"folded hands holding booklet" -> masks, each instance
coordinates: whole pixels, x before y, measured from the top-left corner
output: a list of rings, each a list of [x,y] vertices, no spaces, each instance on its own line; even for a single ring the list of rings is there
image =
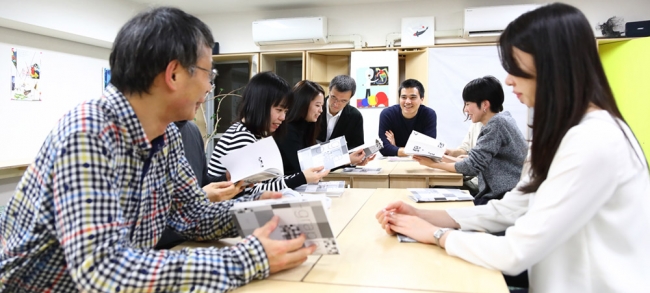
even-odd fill
[[[276,143],[272,137],[267,137],[239,149],[232,151],[219,159],[230,174],[232,182],[244,181],[248,184],[255,183],[284,175],[282,158]]]
[[[446,145],[442,142],[414,130],[411,134],[404,148],[404,152],[409,155],[415,155],[420,156],[427,157],[437,162],[441,161],[446,149]]]

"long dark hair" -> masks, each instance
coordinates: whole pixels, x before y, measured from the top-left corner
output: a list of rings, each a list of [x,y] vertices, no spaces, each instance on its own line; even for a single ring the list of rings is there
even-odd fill
[[[568,130],[579,123],[592,103],[625,123],[614,99],[598,54],[594,35],[587,19],[581,11],[570,5],[554,3],[523,14],[508,25],[498,41],[499,53],[504,69],[512,75],[524,78],[535,78],[521,69],[517,64],[513,55],[513,47],[533,56],[536,69],[536,80],[537,84],[532,131],[530,182],[521,188],[524,193],[535,192],[547,177],[550,166],[562,140]]]
[[[292,90],[293,98],[294,103],[290,109],[287,115],[286,121],[290,123],[304,123],[308,113],[310,104],[319,94],[325,95],[323,88],[317,83],[307,80],[302,80],[295,85]],[[308,146],[314,145],[316,143],[316,139],[319,133],[321,120],[324,115],[320,115],[315,123],[308,123],[308,127],[304,139],[304,143]]]
[[[274,73],[269,71],[259,73],[252,77],[242,93],[242,100],[239,105],[238,110],[238,116],[237,120],[242,122],[247,129],[253,134],[258,137],[265,137],[271,135],[268,132],[270,128],[270,115],[272,107],[278,107],[289,108],[292,103],[292,97],[290,94],[290,86],[288,82],[281,77]],[[276,131],[276,133],[284,133],[284,122]]]

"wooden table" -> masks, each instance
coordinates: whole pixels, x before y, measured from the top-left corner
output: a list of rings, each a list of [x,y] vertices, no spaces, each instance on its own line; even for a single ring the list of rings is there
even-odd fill
[[[403,189],[379,189],[362,208],[341,234],[337,238],[341,255],[323,255],[302,282],[367,287],[374,287],[415,290],[428,290],[450,292],[509,292],[501,273],[471,264],[461,259],[449,256],[444,250],[436,246],[417,243],[399,243],[395,236],[388,236],[379,226],[374,215],[389,203],[396,200],[401,200],[425,209],[443,209],[452,207],[471,206],[472,202],[428,203],[416,204],[407,199],[409,192]]]
[[[329,210],[328,215],[333,234],[338,236],[375,191],[372,189],[347,189],[341,197],[336,197],[332,198],[332,205]],[[300,266],[293,269],[271,275],[267,280],[301,281],[304,278],[321,256],[319,255],[309,255],[307,261]],[[221,247],[233,245],[241,240],[241,238],[233,238],[215,241],[201,242],[187,242],[172,249],[177,250],[189,247]]]
[[[382,293],[413,292],[509,292],[500,272],[482,268],[446,254],[444,250],[436,246],[416,243],[399,243],[395,237],[387,235],[379,226],[374,217],[375,213],[392,201],[401,200],[425,209],[442,209],[452,207],[472,206],[472,202],[459,202],[414,204],[406,198],[409,192],[404,189],[352,189],[347,191],[339,198],[333,198],[329,216],[333,231],[337,236],[341,255],[310,256],[307,261],[299,267],[273,275],[265,280],[255,281],[236,290],[236,292],[309,292],[313,293],[328,292],[378,292]],[[238,239],[228,239],[222,241],[206,243],[191,243],[182,245],[186,247],[213,246],[222,246],[234,243]]]
[[[377,174],[344,172],[343,169],[335,170],[322,179],[325,181],[345,181],[346,186],[350,186],[352,188],[389,188],[389,174],[398,163],[399,162],[391,162],[385,159],[380,160],[376,159],[367,164],[365,167],[371,168],[375,168],[379,167],[383,169]]]
[[[413,161],[414,162],[399,162],[392,170],[389,175],[390,188],[427,188],[431,186],[462,186],[463,182],[463,175],[459,173],[453,173],[438,169],[430,168]]]

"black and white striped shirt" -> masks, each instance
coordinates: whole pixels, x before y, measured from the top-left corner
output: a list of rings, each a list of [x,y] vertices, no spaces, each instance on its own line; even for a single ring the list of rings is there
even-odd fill
[[[259,139],[249,131],[244,124],[240,122],[236,122],[227,129],[217,143],[211,156],[208,168],[208,174],[212,176],[221,176],[226,173],[226,169],[220,161],[220,158],[233,151],[255,142]],[[246,190],[247,194],[255,193],[263,191],[278,191],[287,188],[293,188],[307,183],[303,172],[292,174],[286,174],[282,177],[279,177],[255,184],[255,186]]]

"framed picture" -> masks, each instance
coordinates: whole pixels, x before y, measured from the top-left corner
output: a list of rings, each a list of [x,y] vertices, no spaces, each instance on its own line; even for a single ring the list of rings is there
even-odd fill
[[[422,17],[402,18],[401,43],[401,47],[420,46],[427,46],[435,44],[434,31],[435,31],[434,24],[434,16],[429,17]]]

